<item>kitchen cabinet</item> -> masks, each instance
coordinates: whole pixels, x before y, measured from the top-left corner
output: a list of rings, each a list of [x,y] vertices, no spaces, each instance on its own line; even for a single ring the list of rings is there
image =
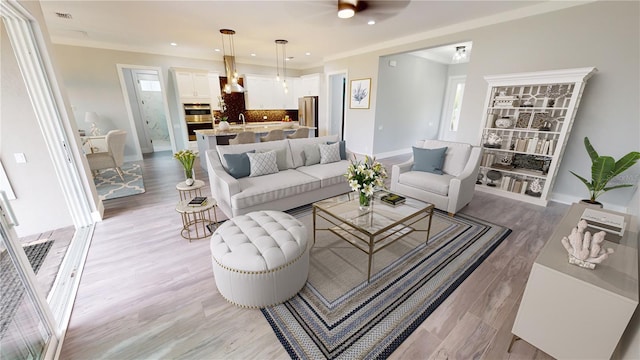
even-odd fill
[[[211,73],[204,71],[197,71],[175,70],[174,75],[175,83],[181,103],[209,103],[213,106],[217,107],[217,99],[220,94],[219,75],[216,73]]]
[[[246,110],[264,110],[297,109],[297,103],[293,91],[293,78],[287,77],[289,91],[285,93],[281,82],[276,81],[275,77],[271,76],[245,75],[245,92]]]
[[[300,97],[307,96],[319,96],[320,90],[320,80],[321,82],[320,74],[311,74],[307,75],[304,75],[296,79],[295,84],[296,99]]]
[[[585,68],[487,76],[488,88],[484,109],[481,142],[484,148],[479,177],[480,184],[476,185],[477,190],[539,205],[546,206],[573,123],[586,82],[597,70],[593,67]]]

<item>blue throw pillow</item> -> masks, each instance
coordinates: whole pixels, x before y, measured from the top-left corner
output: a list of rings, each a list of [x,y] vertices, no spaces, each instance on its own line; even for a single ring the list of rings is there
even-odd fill
[[[340,140],[339,143],[340,159],[343,160],[347,160],[346,151],[346,143],[344,140]],[[336,142],[327,142],[328,146]]]
[[[256,150],[252,150],[244,153],[234,154],[225,154],[223,155],[227,165],[226,169],[228,173],[236,179],[249,176],[251,168],[250,167],[250,160],[246,153],[254,153]]]
[[[444,162],[447,147],[440,148],[434,149],[429,149],[413,147],[414,163],[411,169],[415,171],[420,171],[443,175],[442,169]]]

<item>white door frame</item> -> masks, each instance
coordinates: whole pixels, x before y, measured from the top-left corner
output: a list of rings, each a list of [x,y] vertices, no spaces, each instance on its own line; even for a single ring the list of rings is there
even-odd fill
[[[28,93],[54,167],[76,231],[63,260],[48,298],[48,302],[56,327],[56,334],[59,339],[57,351],[61,350],[61,343],[67,328],[78,287],[94,229],[94,219],[101,216],[102,203],[97,199],[96,190],[90,175],[88,163],[81,149],[79,135],[67,110],[57,77],[48,52],[47,45],[37,20],[15,0],[2,0],[0,4],[0,12]]]
[[[132,109],[123,73],[124,69],[145,70],[155,70],[158,75],[162,91],[162,95],[164,106],[164,110],[172,149],[173,153],[177,153],[177,149],[173,132],[173,127],[169,110],[164,78],[160,67],[123,64],[116,64],[118,75],[130,125],[132,131],[132,135],[135,140],[136,154],[135,153],[136,160],[142,160],[142,151],[139,142]]]
[[[450,76],[449,75],[445,92],[445,99],[443,109],[439,126],[438,139],[452,141],[456,140],[456,136],[451,136],[451,131],[449,130],[449,126],[452,114],[453,107],[455,99],[457,85],[460,83],[466,83],[466,75],[456,75],[454,76]]]
[[[330,117],[332,107],[339,104],[334,104],[329,101],[332,97],[331,77],[337,75],[343,75],[347,82],[349,78],[347,69],[343,69],[341,70],[332,71],[326,73],[325,79],[326,89],[326,100],[327,98],[325,109],[326,113],[325,120],[326,122],[325,127],[327,130],[330,129],[331,120]],[[345,125],[347,120],[347,110],[348,106],[346,105],[348,100],[344,99],[341,105],[343,110],[342,139],[344,139],[346,134],[344,133],[346,129]],[[349,90],[349,86],[346,82],[345,86],[346,86],[345,90],[348,95]]]

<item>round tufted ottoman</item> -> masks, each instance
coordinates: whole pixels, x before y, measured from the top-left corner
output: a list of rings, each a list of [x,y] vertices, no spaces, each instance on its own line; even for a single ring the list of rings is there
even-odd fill
[[[222,296],[230,302],[240,306],[251,307],[264,307],[279,304],[293,297],[306,283],[309,265],[309,251],[307,247],[307,230],[302,223],[290,215],[277,211],[257,211],[230,219],[217,228],[211,238],[211,247],[213,270],[217,287]]]

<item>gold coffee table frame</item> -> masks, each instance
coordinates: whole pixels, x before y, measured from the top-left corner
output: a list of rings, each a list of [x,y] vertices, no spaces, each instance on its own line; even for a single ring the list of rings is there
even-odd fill
[[[378,198],[388,192],[377,192],[369,210],[359,210],[359,202],[357,196],[353,199],[346,199],[344,195],[313,203],[313,245],[316,241],[316,231],[329,231],[368,255],[368,269],[367,282],[370,282],[372,262],[374,254],[395,242],[414,232],[426,232],[425,244],[428,240],[430,231],[434,205],[406,197],[406,203],[395,206],[387,205]],[[317,218],[323,219],[332,224],[327,228],[318,228]],[[425,230],[419,229],[414,226],[424,219],[429,222]]]

